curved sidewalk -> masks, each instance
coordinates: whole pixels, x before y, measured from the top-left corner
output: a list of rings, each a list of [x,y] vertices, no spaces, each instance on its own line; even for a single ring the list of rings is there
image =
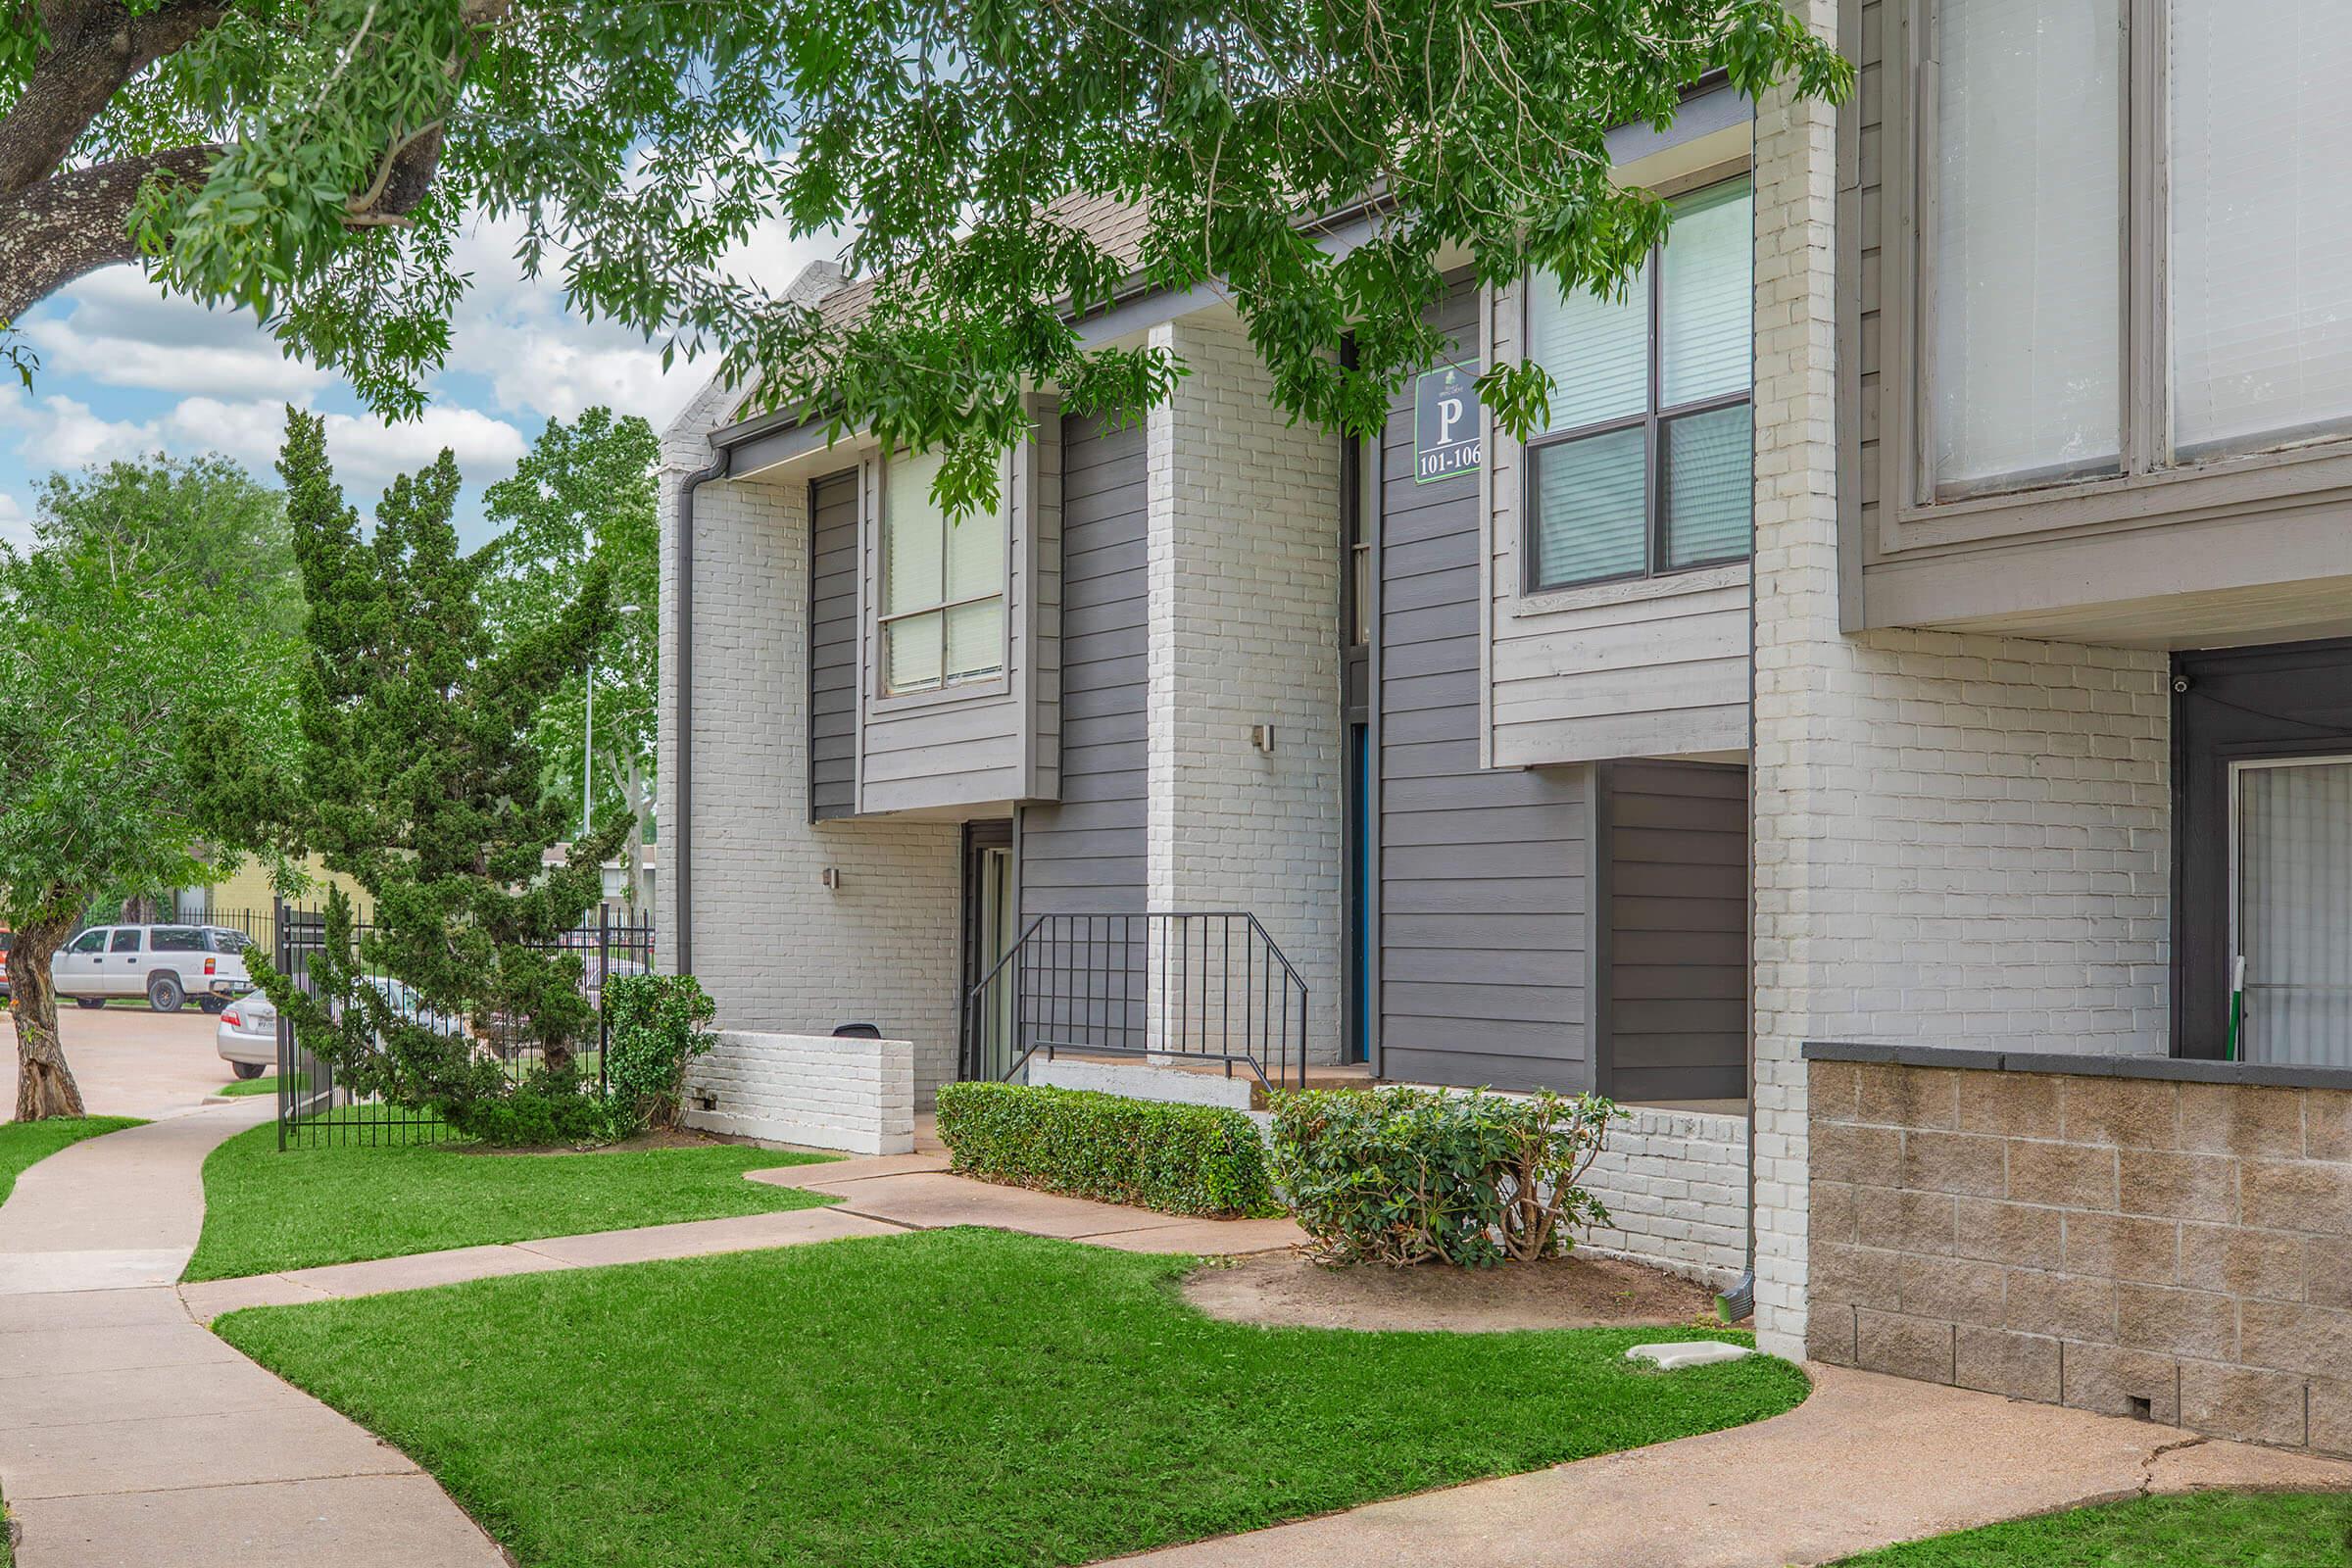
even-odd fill
[[[505,1556],[423,1472],[399,1451],[246,1359],[190,1319],[174,1287],[202,1229],[201,1163],[215,1146],[271,1114],[267,1097],[82,1141],[29,1167],[0,1211],[0,1493],[22,1528],[19,1568],[259,1568],[333,1561],[337,1568],[501,1568]]]

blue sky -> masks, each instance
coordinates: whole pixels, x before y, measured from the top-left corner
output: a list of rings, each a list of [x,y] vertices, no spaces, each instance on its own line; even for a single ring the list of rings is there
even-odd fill
[[[0,384],[0,539],[21,545],[28,539],[37,489],[48,471],[162,450],[178,456],[219,451],[269,482],[288,401],[326,416],[329,449],[347,496],[366,514],[394,474],[428,464],[444,445],[454,451],[467,483],[461,525],[469,544],[487,536],[478,511],[481,489],[507,474],[550,417],[569,418],[596,402],[645,416],[661,429],[710,372],[710,359],[661,368],[659,347],[609,321],[588,325],[564,312],[561,287],[551,280],[525,281],[513,258],[514,229],[478,222],[459,245],[457,264],[475,283],[455,319],[450,363],[431,384],[431,405],[423,418],[390,425],[368,412],[339,378],[287,357],[252,318],[164,297],[134,267],[94,272],[25,316],[23,332],[42,361],[29,393],[12,379]],[[779,233],[745,247],[734,263],[777,289],[831,245],[788,241]]]

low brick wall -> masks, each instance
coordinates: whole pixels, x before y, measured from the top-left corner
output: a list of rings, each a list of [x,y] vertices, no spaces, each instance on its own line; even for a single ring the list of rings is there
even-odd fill
[[[683,1120],[690,1127],[775,1142],[866,1154],[908,1152],[914,1146],[915,1048],[908,1042],[730,1030],[718,1032],[711,1051],[693,1064],[686,1087]]]
[[[1905,1049],[1886,1061],[1826,1058],[1857,1048],[1810,1048],[1810,1352],[1816,1359],[2276,1445],[2352,1454],[2352,1089],[2322,1086],[2330,1075],[2235,1069],[2212,1063],[2073,1060],[2082,1071],[2051,1070],[2056,1060]]]
[[[1610,1127],[1606,1145],[1583,1183],[1610,1209],[1613,1224],[1590,1232],[1579,1245],[1633,1257],[1716,1286],[1727,1284],[1743,1268],[1746,1219],[1746,1125],[1743,1117],[1624,1105],[1625,1116]]]

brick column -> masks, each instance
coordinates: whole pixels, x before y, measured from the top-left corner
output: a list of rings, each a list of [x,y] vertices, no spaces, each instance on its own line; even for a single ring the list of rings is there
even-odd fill
[[[1177,353],[1194,371],[1149,419],[1148,861],[1151,906],[1156,909],[1233,908],[1254,912],[1310,988],[1309,1043],[1315,1060],[1337,1059],[1339,1038],[1342,778],[1338,632],[1339,441],[1284,419],[1270,402],[1271,381],[1238,322],[1226,312],[1208,312],[1154,329],[1152,341]],[[1275,749],[1256,751],[1250,729],[1271,724]]]
[[[1753,963],[1760,1344],[1779,1353],[1800,1353],[1807,1338],[1808,1128],[1801,1043],[1810,1038],[2088,1052],[2162,1052],[2165,1038],[2169,712],[2162,654],[1905,630],[1849,636],[1840,632],[1838,516],[1838,425],[1836,395],[1835,110],[1775,93],[1759,105],[1756,125],[1756,467]],[[1834,31],[1833,0],[1803,0],[1802,13],[1823,35]]]

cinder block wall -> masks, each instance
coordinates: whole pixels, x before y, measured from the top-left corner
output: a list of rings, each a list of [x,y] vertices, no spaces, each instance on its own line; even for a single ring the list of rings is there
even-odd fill
[[[1812,1185],[1809,1351],[1821,1360],[2118,1415],[2138,1415],[2220,1436],[2352,1454],[2352,1091],[1829,1061],[1809,1063]]]
[[[710,1053],[693,1064],[688,1075],[682,1119],[687,1125],[723,1133],[863,1154],[904,1153],[914,1148],[915,1083],[913,1054],[906,1042],[731,1030],[721,1032]],[[702,1108],[706,1095],[717,1101],[714,1109]]]
[[[2169,714],[2162,654],[1929,633],[1845,635],[1839,613],[1834,109],[1773,93],[1759,105],[1756,125],[1756,414],[1753,989],[1759,1212],[1758,1331],[1767,1349],[1793,1354],[1805,1345],[1808,1119],[1801,1044],[1808,1039],[1917,1042],[2088,1053],[2161,1053],[2166,1029]],[[1818,33],[1834,35],[1833,0],[1803,0],[1795,9]]]
[[[1285,419],[1270,403],[1271,379],[1231,314],[1206,311],[1155,329],[1152,340],[1182,357],[1193,371],[1148,421],[1148,868],[1152,908],[1253,911],[1308,986],[1311,1059],[1336,1061],[1340,1049],[1342,755],[1338,635],[1339,441]],[[1255,751],[1250,732],[1256,723],[1274,726],[1275,750]]]
[[[844,1021],[868,1021],[915,1045],[915,1093],[922,1105],[956,1070],[959,840],[953,824],[875,821],[808,822],[807,754],[807,483],[707,482],[696,496],[692,962],[727,1029],[825,1034]],[[674,968],[680,918],[668,781],[676,778],[678,631],[674,535],[679,484],[710,453],[692,421],[716,416],[697,403],[665,439],[662,492],[661,749],[663,872],[658,881],[658,962]],[[820,885],[826,867],[842,872],[838,890]]]

